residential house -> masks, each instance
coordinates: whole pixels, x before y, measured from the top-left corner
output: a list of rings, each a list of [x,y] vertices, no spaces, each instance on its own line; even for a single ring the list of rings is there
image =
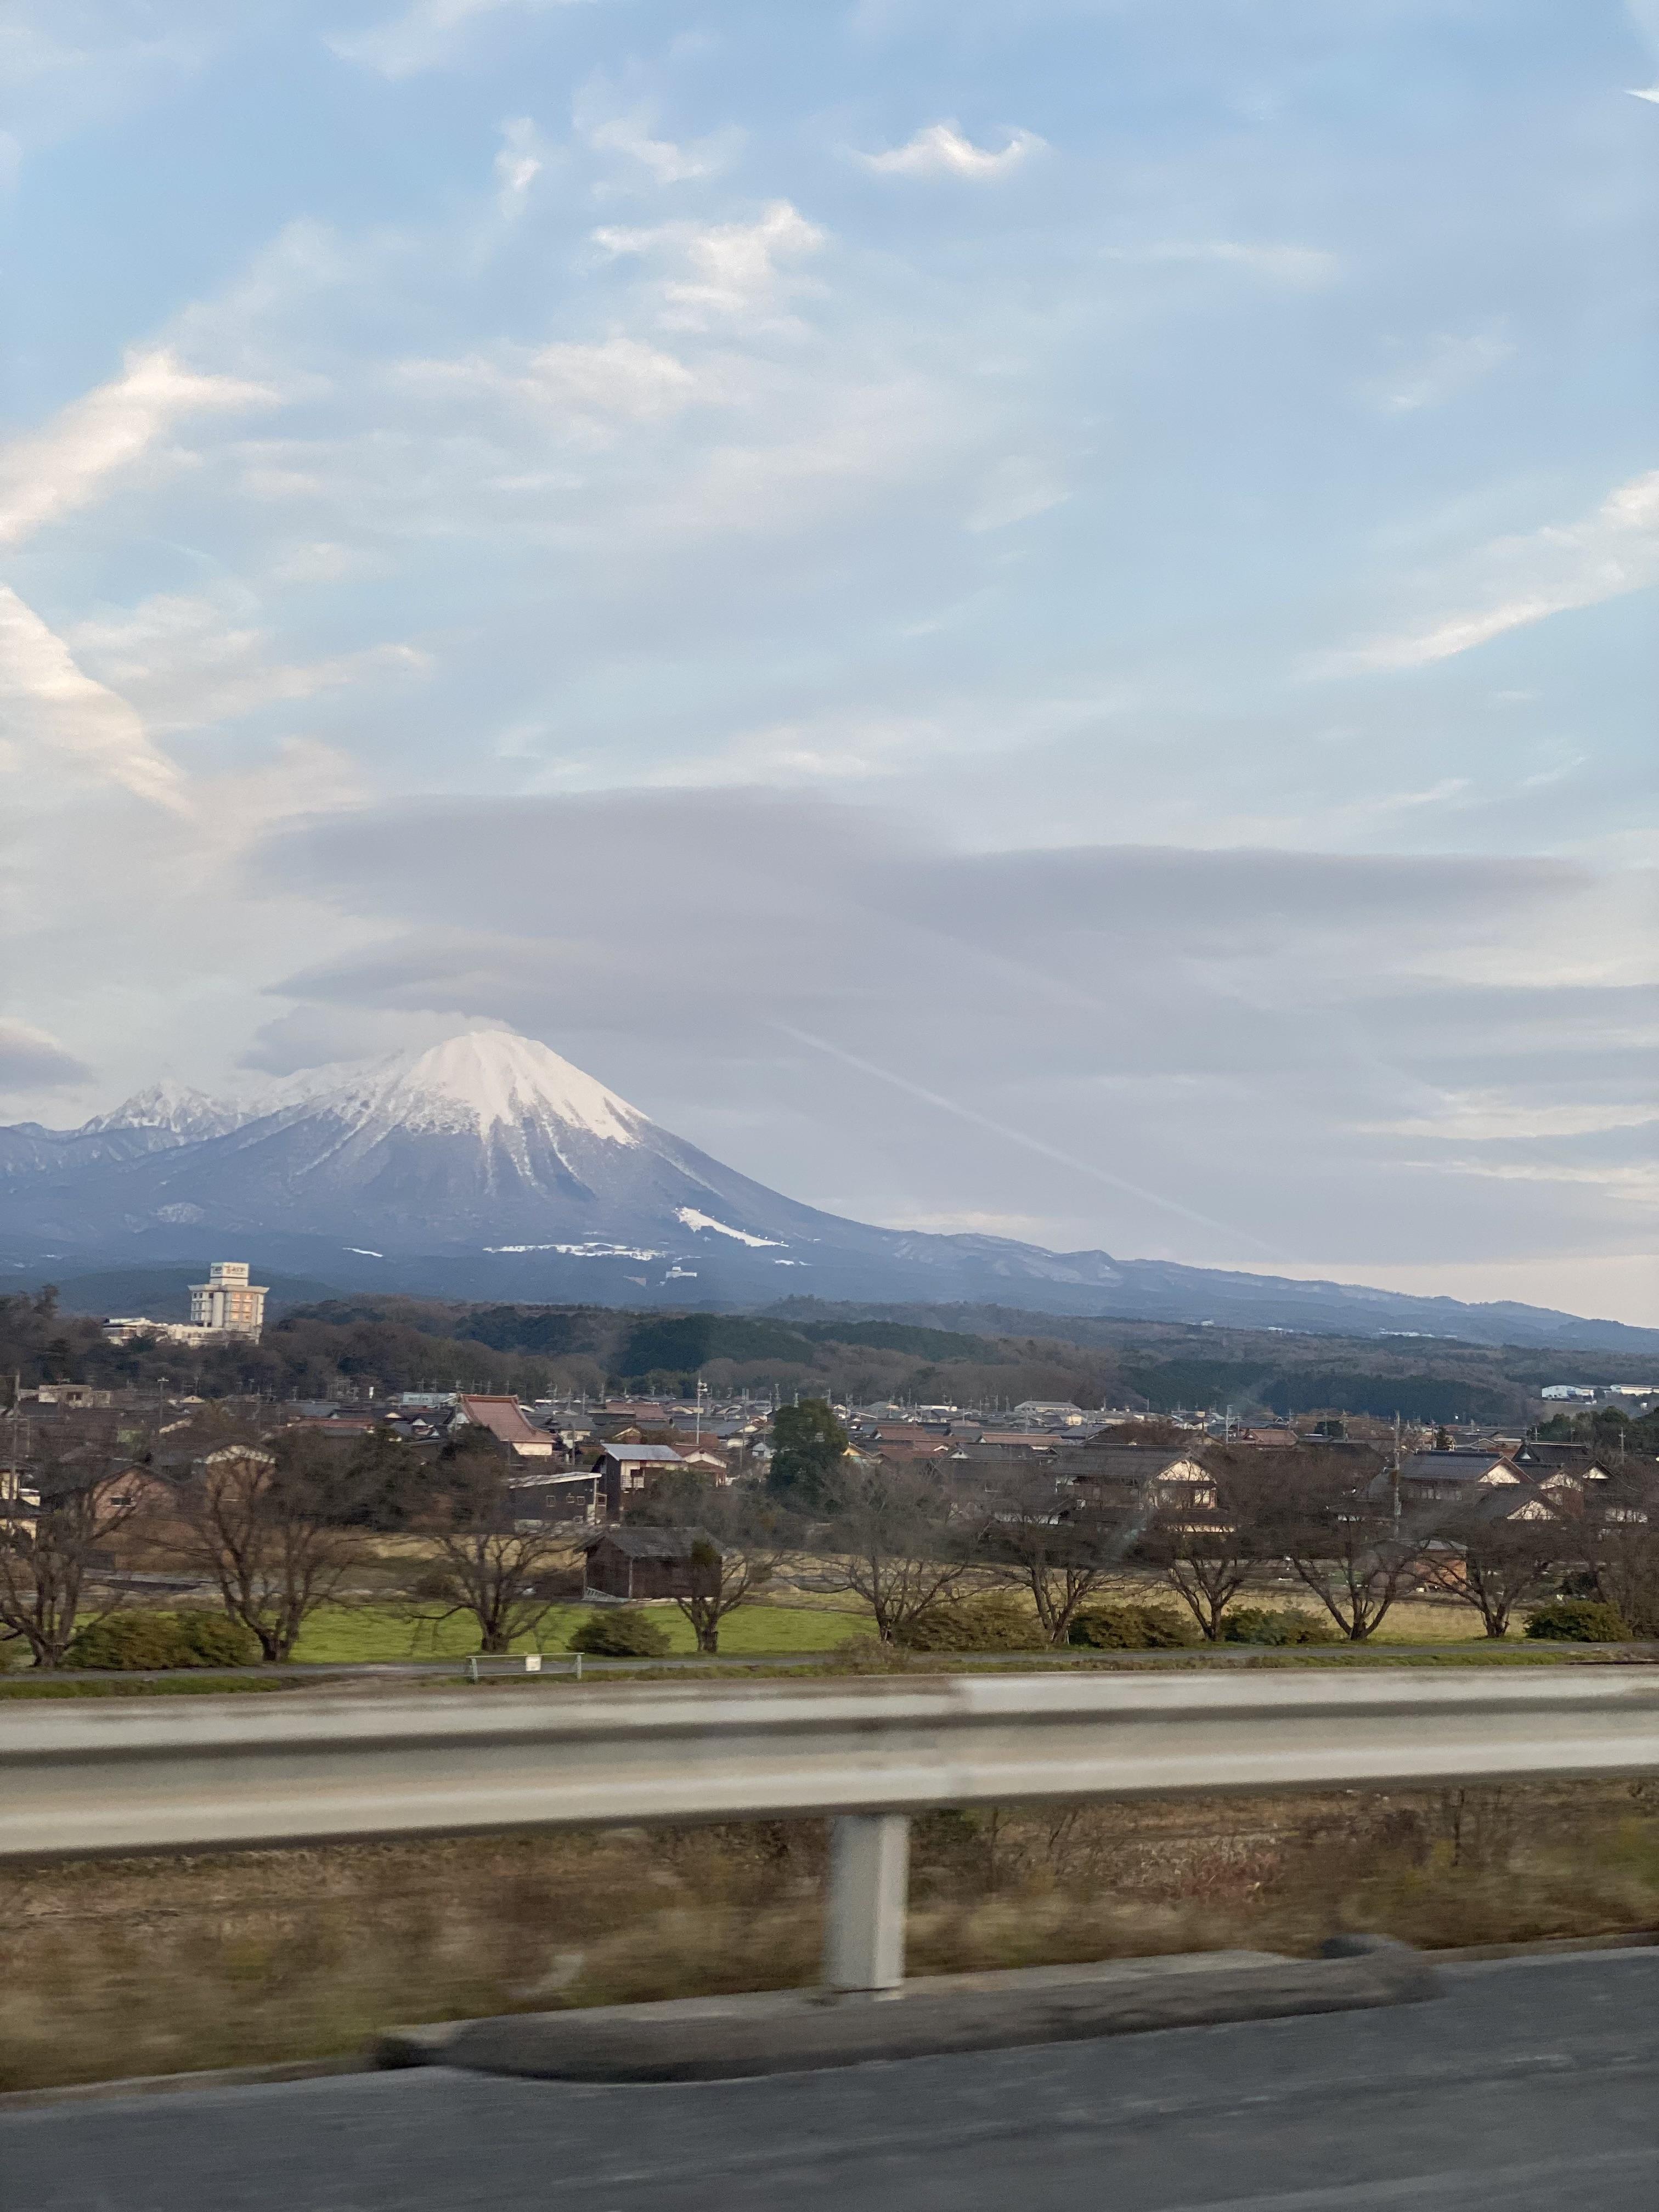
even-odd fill
[[[1609,1471],[1600,1462],[1593,1448],[1586,1444],[1528,1442],[1522,1444],[1514,1454],[1510,1463],[1543,1490],[1552,1492],[1580,1489],[1588,1483],[1607,1481]]]
[[[537,1427],[527,1419],[515,1399],[507,1396],[462,1395],[459,1399],[450,1431],[452,1437],[470,1425],[478,1427],[494,1439],[504,1453],[514,1462],[550,1460],[555,1451],[554,1441],[546,1431]]]
[[[1216,1496],[1214,1477],[1187,1449],[1132,1444],[1094,1446],[1063,1462],[1080,1502],[1094,1508],[1181,1503],[1197,1510],[1212,1508]]]
[[[681,1452],[681,1462],[687,1468],[706,1474],[722,1486],[728,1485],[732,1480],[732,1468],[730,1462],[721,1451],[694,1448]]]
[[[548,1521],[594,1522],[600,1514],[603,1498],[602,1478],[598,1471],[550,1465],[510,1474],[507,1481],[515,1521],[526,1524]]]
[[[1026,1401],[1016,1405],[1012,1410],[1016,1420],[1038,1425],[1055,1427],[1078,1427],[1084,1425],[1086,1417],[1082,1408],[1069,1401]]]
[[[884,1437],[865,1447],[861,1455],[865,1460],[896,1468],[930,1465],[950,1457],[951,1447],[945,1438],[934,1437],[922,1431],[904,1438]]]
[[[1425,1504],[1472,1502],[1483,1492],[1524,1485],[1525,1480],[1502,1454],[1489,1450],[1454,1449],[1408,1452],[1401,1456],[1396,1481],[1402,1507]],[[1376,1478],[1379,1486],[1394,1486],[1396,1476],[1386,1471]]]
[[[642,1497],[653,1474],[684,1465],[681,1454],[670,1445],[613,1443],[604,1445],[593,1471],[600,1477],[600,1490],[606,1517],[613,1522],[623,1517],[629,1504]]]

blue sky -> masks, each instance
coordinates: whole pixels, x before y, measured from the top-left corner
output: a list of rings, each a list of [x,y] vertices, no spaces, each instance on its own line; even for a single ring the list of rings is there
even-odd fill
[[[16,963],[0,1048],[5,1112],[70,1122],[164,1072],[204,1085],[430,1040],[471,1019],[512,1021],[749,1173],[856,1216],[1659,1318],[1652,1126],[1655,144],[1659,15],[1607,0],[1098,0],[1096,5],[667,6],[629,0],[417,0],[417,5],[16,0],[0,33],[9,325],[0,422],[0,619]]]

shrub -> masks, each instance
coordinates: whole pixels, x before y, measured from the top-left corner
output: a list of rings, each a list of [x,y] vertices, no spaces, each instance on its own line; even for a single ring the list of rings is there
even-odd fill
[[[1228,1610],[1223,1617],[1222,1633],[1224,1642],[1265,1646],[1279,1646],[1334,1644],[1343,1640],[1333,1625],[1299,1607],[1242,1607]]]
[[[164,1669],[188,1666],[194,1662],[174,1616],[167,1612],[116,1612],[79,1628],[66,1651],[64,1663],[72,1668],[128,1670]]]
[[[1616,1608],[1601,1601],[1585,1598],[1559,1598],[1536,1608],[1526,1626],[1525,1635],[1528,1639],[1610,1643],[1629,1640],[1631,1629]]]
[[[993,1593],[929,1607],[896,1633],[895,1641],[910,1650],[940,1653],[1030,1650],[1044,1642],[1034,1613],[1010,1593]]]
[[[257,1642],[246,1630],[222,1614],[196,1610],[178,1611],[117,1611],[78,1629],[65,1655],[64,1664],[76,1668],[131,1671],[254,1664],[259,1656]]]
[[[240,1667],[258,1663],[261,1656],[258,1640],[248,1628],[222,1613],[194,1609],[180,1609],[174,1616],[184,1647],[191,1656],[179,1663],[210,1667]]]
[[[1071,1645],[1104,1650],[1159,1650],[1191,1646],[1200,1640],[1196,1626],[1171,1606],[1155,1603],[1106,1604],[1081,1610],[1073,1619],[1067,1638]]]
[[[591,1656],[624,1657],[655,1657],[669,1652],[670,1638],[662,1626],[637,1607],[626,1607],[595,1608],[568,1638],[568,1649]]]

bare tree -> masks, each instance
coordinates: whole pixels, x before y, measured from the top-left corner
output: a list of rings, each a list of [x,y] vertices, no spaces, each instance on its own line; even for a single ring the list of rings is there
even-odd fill
[[[889,1644],[925,1613],[957,1595],[969,1572],[943,1484],[932,1469],[884,1466],[872,1468],[846,1462],[825,1480],[824,1490],[831,1522],[823,1540],[830,1553],[829,1571],[841,1587],[868,1604],[879,1640]]]
[[[796,1548],[793,1528],[775,1500],[747,1488],[720,1485],[690,1470],[661,1477],[652,1486],[646,1510],[634,1519],[659,1526],[684,1528],[692,1533],[691,1592],[673,1601],[692,1628],[699,1653],[717,1655],[721,1620],[771,1583],[783,1560]]]
[[[1437,1558],[1431,1552],[1426,1580],[1477,1610],[1487,1637],[1499,1639],[1508,1633],[1516,1607],[1553,1587],[1563,1556],[1571,1554],[1576,1541],[1559,1519],[1534,1502],[1516,1510],[1506,1488],[1442,1517],[1438,1529],[1449,1550]]]
[[[1191,1613],[1205,1639],[1221,1640],[1225,1608],[1267,1559],[1275,1556],[1287,1484],[1294,1480],[1296,1466],[1291,1454],[1249,1447],[1220,1448],[1206,1452],[1201,1462],[1212,1483],[1206,1498],[1179,1494],[1194,1486],[1164,1484],[1139,1550],[1143,1557],[1159,1568]]]
[[[197,1462],[179,1495],[181,1557],[216,1583],[226,1613],[253,1634],[267,1662],[288,1662],[307,1618],[321,1606],[339,1598],[347,1578],[362,1560],[365,1547],[362,1533],[348,1524],[356,1500],[356,1487],[337,1447],[316,1437],[276,1432],[265,1438],[246,1430],[221,1437]]]
[[[1047,1641],[1056,1647],[1066,1644],[1074,1614],[1121,1560],[1128,1526],[1121,1516],[1103,1510],[1049,1470],[1015,1468],[995,1479],[981,1509],[981,1547],[999,1580],[1029,1593]]]
[[[101,1619],[120,1601],[117,1586],[96,1581],[110,1542],[135,1522],[143,1506],[144,1479],[130,1443],[124,1442],[112,1421],[51,1434],[15,1468],[0,1510],[0,1629],[5,1639],[26,1644],[38,1668],[60,1667],[82,1621]]]
[[[1614,1607],[1637,1636],[1659,1639],[1659,1468],[1651,1462],[1626,1457],[1614,1462],[1607,1480],[1587,1485],[1577,1495],[1577,1551],[1601,1601]]]
[[[510,1465],[489,1446],[459,1452],[441,1466],[442,1484],[420,1527],[434,1553],[413,1588],[422,1620],[432,1626],[453,1617],[469,1617],[477,1626],[483,1654],[505,1655],[520,1636],[538,1632],[550,1609],[562,1600],[560,1583],[568,1564],[572,1541],[570,1525],[533,1517],[526,1510],[526,1499],[512,1483]]]
[[[1392,1486],[1379,1454],[1343,1455],[1300,1449],[1263,1523],[1263,1537],[1273,1554],[1284,1556],[1302,1583],[1322,1604],[1346,1639],[1358,1643],[1374,1634],[1395,1601],[1418,1578],[1424,1543],[1432,1529],[1424,1522],[1406,1528],[1395,1510]]]

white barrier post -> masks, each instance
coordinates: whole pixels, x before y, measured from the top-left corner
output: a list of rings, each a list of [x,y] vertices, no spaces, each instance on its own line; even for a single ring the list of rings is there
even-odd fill
[[[831,1822],[823,1967],[824,1985],[832,1992],[872,1992],[897,1989],[903,1982],[910,1824],[906,1814],[885,1814],[841,1815]]]

